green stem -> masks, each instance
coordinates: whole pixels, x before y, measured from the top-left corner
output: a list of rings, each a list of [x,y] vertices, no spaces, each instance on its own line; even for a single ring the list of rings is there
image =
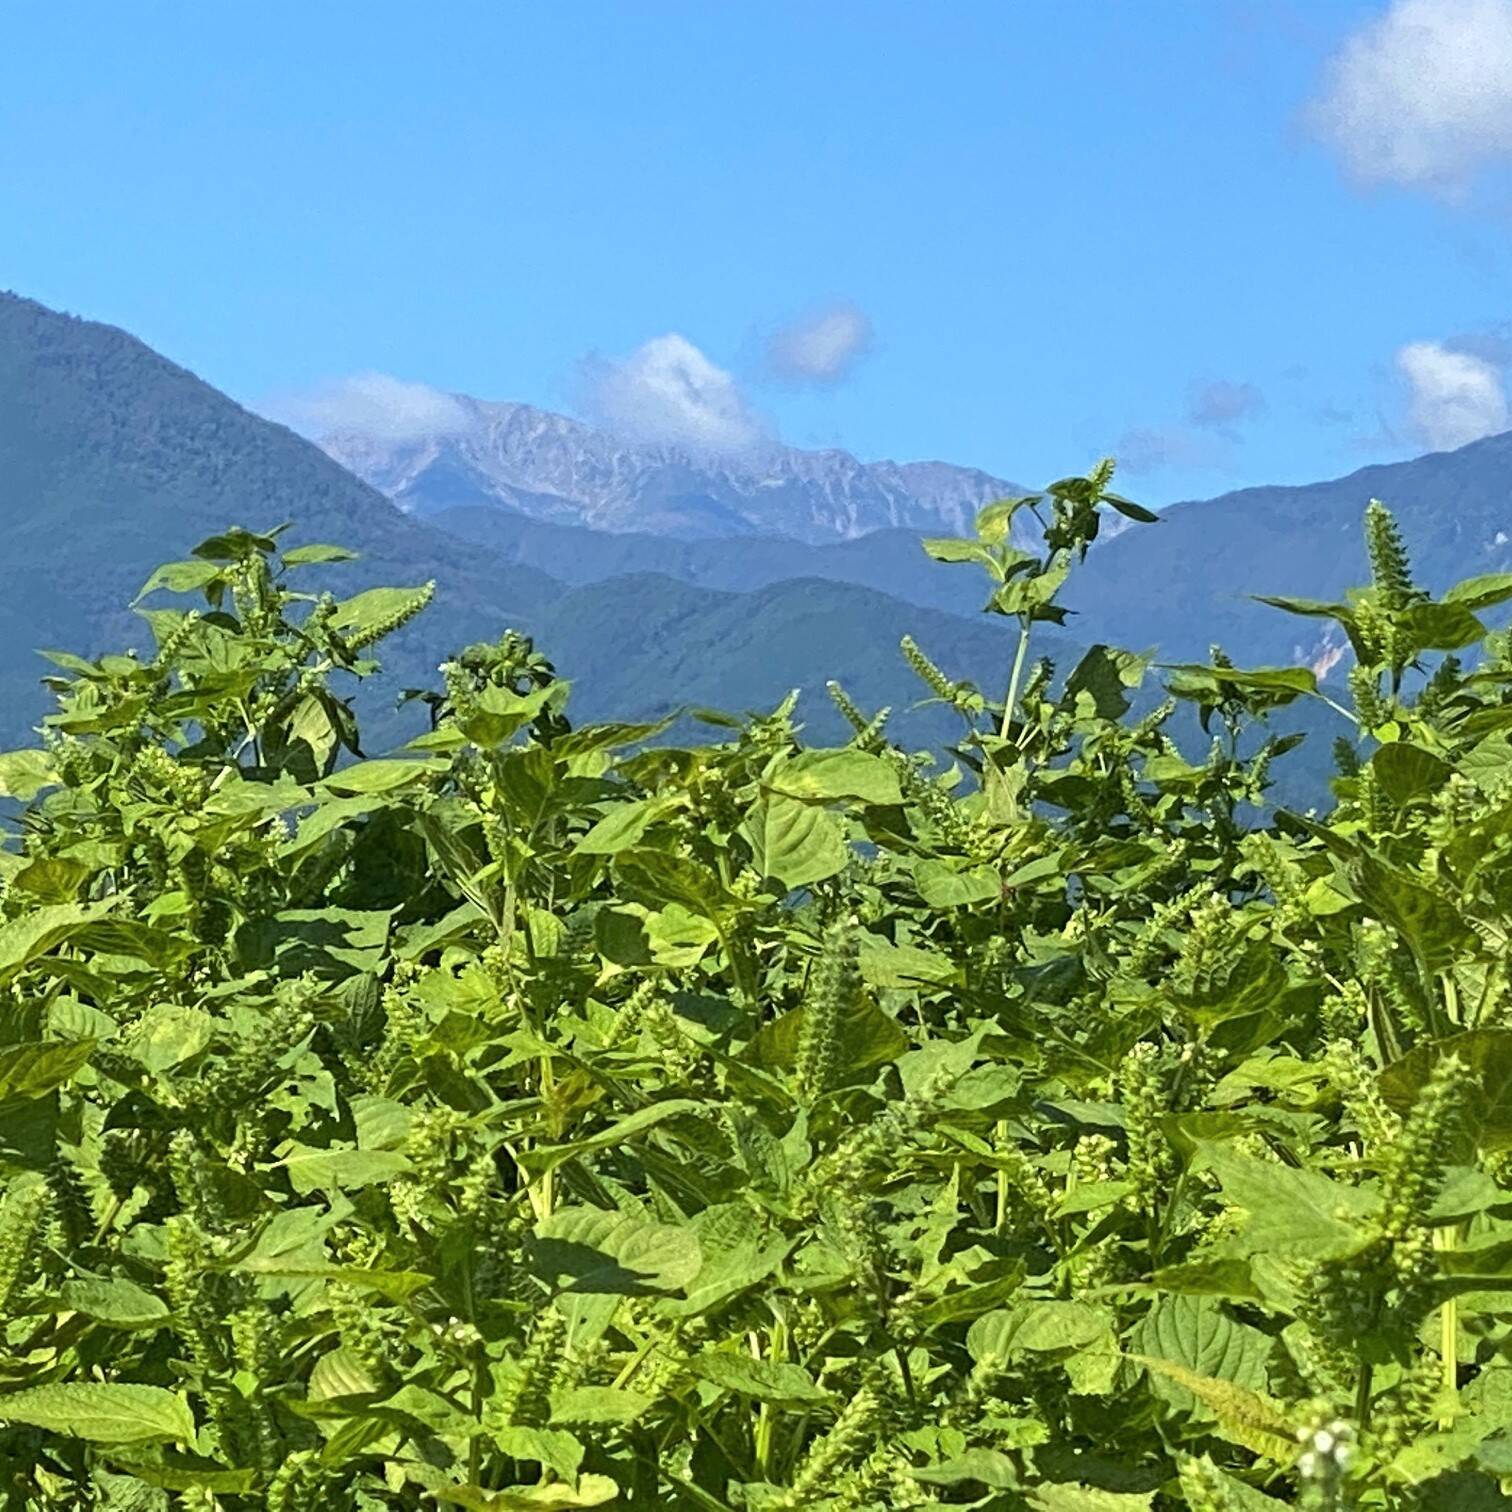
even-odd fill
[[[1031,622],[1026,619],[1021,619],[1019,637],[1010,677],[1000,729],[1000,737],[1007,739],[1017,701],[1019,686],[1030,637]]]
[[[1458,1396],[1458,1368],[1457,1349],[1459,1324],[1457,1298],[1449,1296],[1440,1308],[1440,1345],[1443,1389],[1450,1400]],[[1434,1247],[1441,1251],[1452,1251],[1459,1246],[1462,1226],[1454,1225],[1449,1227],[1434,1230]],[[1439,1425],[1444,1428],[1451,1427],[1453,1415],[1451,1409]]]

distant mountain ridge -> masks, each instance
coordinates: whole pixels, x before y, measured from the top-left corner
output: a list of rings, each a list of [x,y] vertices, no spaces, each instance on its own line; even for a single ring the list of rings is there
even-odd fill
[[[914,705],[923,691],[898,654],[898,637],[911,628],[961,674],[996,684],[1012,650],[1006,625],[925,612],[885,593],[792,570],[757,594],[688,586],[644,570],[570,587],[551,573],[405,513],[310,442],[248,411],[120,329],[64,314],[0,291],[0,518],[6,540],[7,590],[0,604],[0,748],[32,743],[31,729],[51,703],[38,681],[50,668],[36,652],[49,647],[91,656],[135,646],[150,652],[151,632],[128,607],[151,569],[234,523],[260,529],[292,519],[292,540],[333,542],[358,551],[361,561],[321,571],[339,596],[380,584],[438,583],[435,603],[383,648],[384,675],[361,698],[369,749],[391,747],[423,716],[415,706],[396,716],[394,697],[405,686],[436,686],[438,662],[471,641],[494,638],[509,626],[533,634],[564,675],[575,680],[574,714],[636,718],[696,701],[733,710],[772,708],[791,688],[803,689],[801,715],[815,740],[843,739],[845,727],[822,690],[825,679],[838,676],[867,704]],[[935,705],[903,719],[908,738],[929,744],[949,736],[955,720]]]
[[[423,517],[459,507],[500,506],[541,522],[693,539],[773,534],[811,544],[850,539],[887,527],[942,534],[963,532],[983,503],[1024,489],[980,470],[938,462],[862,462],[844,450],[804,450],[769,443],[748,451],[718,454],[628,441],[585,423],[524,404],[496,402],[449,395],[463,421],[435,433],[397,442],[358,431],[334,431],[316,438],[329,456],[410,512]]]

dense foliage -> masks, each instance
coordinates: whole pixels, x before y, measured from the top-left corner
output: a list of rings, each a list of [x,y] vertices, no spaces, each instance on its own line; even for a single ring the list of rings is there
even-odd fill
[[[1274,758],[1266,714],[1319,692],[1306,669],[1237,670],[1224,655],[1169,669],[1100,645],[1062,677],[1033,653],[1106,509],[1150,518],[1110,490],[1110,467],[983,511],[975,539],[929,542],[931,555],[984,570],[992,609],[1021,630],[1001,696],[954,680],[911,640],[903,653],[961,730],[947,768],[892,746],[884,719],[832,690],[856,734],[843,748],[804,748],[788,705],[687,747],[651,725],[573,726],[565,683],[522,636],[464,650],[422,691],[432,730],[393,757],[364,756],[347,696],[378,642],[422,610],[429,590],[373,589],[341,602],[295,585],[345,552],[232,530],[155,574],[144,592],[153,656],[60,657],[42,746],[0,758],[18,830],[3,862],[0,1016],[0,1497],[21,1509],[679,1508],[713,1512],[975,1506],[1006,1512],[1496,1507],[1512,1459],[1512,983],[1512,645],[1476,614],[1512,596],[1512,575],[1470,580],[1436,601],[1416,587],[1390,514],[1366,513],[1374,582],[1342,603],[1276,602],[1336,622],[1356,653],[1332,816],[1260,815]],[[1185,760],[1164,730],[1182,701],[1214,736],[1206,761]],[[1037,554],[1009,544],[1015,517],[1044,527]],[[1137,713],[1136,690],[1160,676],[1171,698]]]

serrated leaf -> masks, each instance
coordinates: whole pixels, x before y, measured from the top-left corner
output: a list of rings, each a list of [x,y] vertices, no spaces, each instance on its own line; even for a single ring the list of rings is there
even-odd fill
[[[18,1423],[94,1443],[107,1444],[154,1442],[193,1443],[196,1424],[187,1402],[181,1395],[156,1386],[106,1383],[75,1382],[46,1385],[0,1396],[0,1421]]]

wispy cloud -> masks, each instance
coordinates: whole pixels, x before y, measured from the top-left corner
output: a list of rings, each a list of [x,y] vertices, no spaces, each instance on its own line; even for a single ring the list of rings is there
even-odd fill
[[[1188,421],[1192,426],[1223,432],[1232,432],[1241,421],[1254,417],[1265,410],[1266,402],[1260,389],[1251,383],[1226,380],[1215,380],[1193,385],[1189,398]]]
[[[1146,476],[1170,467],[1217,468],[1229,465],[1229,448],[1217,439],[1187,426],[1132,427],[1120,436],[1114,452],[1120,468],[1131,475]]]
[[[1462,195],[1485,164],[1512,156],[1512,0],[1393,0],[1386,11],[1354,32],[1329,64],[1324,88],[1305,113],[1313,131],[1337,150],[1352,173],[1366,183],[1392,183],[1452,197]]]
[[[698,347],[680,334],[670,333],[651,339],[622,359],[590,358],[584,363],[585,409],[605,428],[630,439],[716,452],[748,449],[764,438],[765,428],[733,377],[710,360]]]
[[[844,380],[870,348],[874,331],[869,317],[853,303],[841,302],[817,308],[778,328],[767,341],[767,365],[776,376],[787,381],[832,385]]]
[[[466,428],[470,420],[466,409],[453,396],[422,383],[411,382],[378,372],[366,372],[327,382],[311,390],[276,398],[267,407],[270,413],[299,430],[317,436],[354,433],[390,442],[407,442],[438,435],[453,434]]]
[[[1418,341],[1403,346],[1396,355],[1397,366],[1409,387],[1408,419],[1415,437],[1434,450],[1450,450],[1509,428],[1509,406],[1499,367],[1482,357],[1432,341]]]

